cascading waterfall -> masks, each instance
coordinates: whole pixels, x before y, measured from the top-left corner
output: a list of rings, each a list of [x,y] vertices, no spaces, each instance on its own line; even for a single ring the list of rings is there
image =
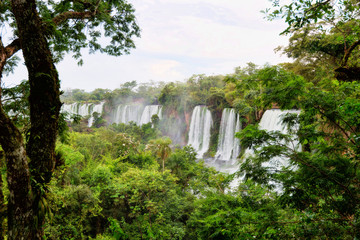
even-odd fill
[[[267,110],[263,115],[259,124],[259,129],[261,129],[269,131],[279,131],[284,134],[288,134],[288,129],[282,123],[282,116],[283,116],[288,113],[294,113],[298,114],[301,112],[298,110],[290,110],[270,109],[272,110]],[[288,160],[283,158],[282,158],[277,157],[272,159],[268,162],[264,163],[263,166],[271,168],[275,168],[278,169],[283,166],[288,166]],[[297,149],[293,150],[298,150],[299,145],[296,139],[293,146]],[[246,150],[245,154],[250,154],[254,151],[250,150]]]
[[[90,112],[90,118],[88,120],[88,127],[91,127],[93,124],[94,120],[93,113],[97,112],[100,116],[102,114],[103,110],[103,106],[105,102],[101,102],[100,104],[92,105],[89,112]]]
[[[156,114],[158,115],[161,120],[162,108],[162,106],[158,105],[149,105],[145,106],[145,109],[142,104],[136,105],[132,105],[128,104],[128,105],[123,104],[125,105],[120,105],[116,107],[116,108],[112,113],[111,123],[117,123],[115,124],[123,123],[127,124],[132,121],[133,122],[140,126],[147,123],[151,122],[151,117]]]
[[[162,106],[160,105],[146,105],[142,113],[139,125],[142,125],[151,122],[151,117],[154,115],[158,115],[159,119],[163,118],[162,117]]]
[[[271,131],[279,131],[285,134],[289,132],[288,131],[282,123],[281,121],[283,116],[288,113],[294,113],[298,114],[301,112],[298,110],[285,110],[275,109],[271,109],[265,111],[261,119],[259,124],[259,128],[264,130]]]
[[[61,110],[61,112],[66,112],[70,114],[79,114],[77,113],[78,105],[81,103],[75,103],[71,104],[63,104]]]
[[[92,114],[89,113],[91,113],[91,109],[90,109],[92,104],[79,104],[78,107],[78,114],[84,117]]]
[[[140,121],[142,112],[143,112],[143,106],[141,105],[119,105],[115,110],[114,112],[113,110],[112,122],[117,124],[122,123],[128,124],[130,121],[135,122],[138,126]]]
[[[241,127],[239,115],[235,113],[234,109],[227,108],[223,109],[219,132],[218,145],[217,152],[214,159],[220,160],[227,161],[236,159],[238,157],[240,150],[240,144],[239,139],[236,138],[235,135],[236,132],[240,131]]]
[[[70,114],[76,114],[81,116],[84,117],[88,115],[90,115],[89,112],[90,109],[88,108],[93,104],[89,104],[85,103],[86,104],[80,103],[74,103],[72,104],[64,104],[62,107],[62,112],[66,112]]]
[[[70,114],[76,114],[81,116],[84,117],[90,116],[89,120],[88,121],[88,126],[91,127],[93,123],[93,119],[92,114],[95,112],[102,114],[104,102],[99,103],[101,104],[86,103],[82,103],[64,104],[62,107],[62,112],[66,112]]]
[[[212,119],[211,113],[206,106],[196,106],[193,111],[190,124],[189,135],[188,145],[190,145],[194,148],[197,153],[198,158],[203,157],[203,154],[208,151],[210,142],[210,137],[211,133],[210,132],[213,120]]]
[[[284,134],[288,134],[289,132],[285,125],[282,122],[282,116],[288,113],[293,113],[298,114],[301,112],[298,110],[288,110],[273,109],[269,110],[266,110],[263,115],[260,121],[259,125],[259,129],[270,131],[279,131]],[[283,167],[289,167],[289,162],[287,158],[279,157],[273,157],[267,162],[262,163],[262,166],[270,170],[279,170]],[[293,146],[295,151],[299,150],[300,145],[296,137],[293,137],[293,144],[289,146]],[[253,149],[246,149],[243,158],[253,154]],[[280,192],[282,191],[282,186],[277,184],[276,183],[275,191]]]
[[[277,109],[266,110],[263,115],[259,124],[259,128],[264,130],[271,131],[279,131],[283,133],[288,133],[288,129],[282,124],[281,120],[283,115],[287,113],[294,113],[298,114],[301,112],[297,110],[286,110],[284,111]],[[219,162],[215,160],[207,162],[208,165],[213,167],[219,171],[231,174],[235,173],[239,168],[238,162],[228,164],[228,162]],[[263,166],[274,169],[279,169],[283,166],[288,166],[288,160],[281,158],[272,158],[269,162],[263,163]],[[228,110],[224,109],[220,128],[224,129],[223,124],[225,125],[225,118],[233,118]],[[241,176],[233,180],[231,184],[230,183],[231,188],[235,188],[241,180]],[[237,117],[235,130],[234,132],[240,131],[240,123],[238,115]],[[252,149],[246,149],[243,158],[254,153]],[[296,139],[293,143],[296,151],[300,147]],[[241,150],[239,147],[235,152],[236,156],[240,153],[236,152]],[[277,191],[281,191],[281,185],[276,188]],[[236,143],[235,145],[239,143],[239,139],[235,138]],[[222,131],[225,136],[225,130],[220,130],[220,135]],[[226,121],[231,122],[231,120],[229,119]],[[232,128],[228,126],[228,130]],[[224,114],[225,110],[228,112]],[[219,138],[219,145],[220,143],[220,136]],[[232,141],[227,141],[230,142],[230,146]],[[221,157],[217,159],[222,159]],[[218,150],[217,156],[219,152]]]

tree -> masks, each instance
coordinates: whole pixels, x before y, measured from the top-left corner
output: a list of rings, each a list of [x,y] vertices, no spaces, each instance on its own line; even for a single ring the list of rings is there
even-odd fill
[[[43,227],[46,211],[46,199],[47,185],[51,178],[56,162],[54,149],[58,127],[59,112],[61,106],[60,97],[60,82],[54,63],[65,52],[74,51],[75,57],[80,58],[80,51],[82,47],[88,46],[91,52],[98,50],[114,55],[120,55],[128,52],[130,48],[134,47],[131,37],[139,35],[139,30],[135,22],[132,6],[124,1],[98,1],[94,2],[86,1],[35,2],[35,0],[13,0],[1,2],[1,20],[4,24],[8,22],[10,27],[14,28],[13,41],[6,46],[0,40],[0,75],[15,53],[21,49],[29,75],[30,93],[29,98],[31,127],[29,131],[29,136],[25,139],[10,117],[5,112],[0,102],[0,143],[5,153],[7,169],[7,179],[10,196],[8,206],[8,239],[41,239],[43,235]],[[109,45],[103,47],[97,42],[101,35],[97,27],[101,24],[105,27],[105,35],[111,38]],[[85,29],[89,34],[89,40],[84,33]]]
[[[288,28],[281,34],[294,34],[290,40],[290,46],[284,49],[288,55],[295,58],[313,62],[320,58],[324,62],[333,65],[334,71],[338,80],[349,81],[359,78],[360,66],[357,60],[359,56],[360,37],[359,26],[360,7],[357,0],[338,1],[322,0],[318,1],[308,0],[294,0],[286,5],[280,6],[278,1],[273,1],[274,8],[265,10],[271,20],[281,15],[288,24]]]
[[[235,69],[235,73],[227,76],[225,80],[228,84],[233,83],[236,87],[236,94],[234,94],[234,99],[232,105],[241,115],[246,117],[249,122],[259,121],[261,117],[265,107],[262,101],[261,95],[264,90],[261,81],[258,80],[259,67],[253,63],[247,63],[247,67],[243,68],[239,67]]]
[[[152,169],[145,169],[131,168],[115,180],[114,192],[111,197],[119,207],[113,211],[116,214],[122,215],[122,219],[118,218],[121,227],[126,236],[122,239],[183,239],[185,230],[184,224],[182,220],[186,215],[186,199],[176,183],[176,177],[172,175],[169,171],[161,172]],[[125,212],[121,214],[119,214],[121,210]]]
[[[171,139],[167,137],[163,137],[165,138],[161,138],[150,140],[148,145],[145,147],[149,150],[155,154],[162,162],[162,167],[164,173],[165,170],[165,163],[166,159],[170,156],[171,152],[171,149],[169,145],[172,143]]]
[[[252,147],[257,154],[253,156],[247,156],[241,166],[241,171],[246,174],[246,178],[252,179],[259,184],[264,184],[273,187],[277,184],[283,187],[278,201],[284,206],[289,206],[311,216],[309,221],[315,231],[308,236],[315,238],[317,234],[341,239],[359,237],[359,212],[360,200],[358,167],[360,143],[359,139],[360,129],[360,103],[359,99],[360,89],[358,82],[340,82],[333,79],[327,82],[326,87],[320,88],[307,81],[302,77],[277,67],[267,67],[260,71],[259,78],[264,84],[265,92],[262,96],[265,103],[276,103],[281,109],[301,109],[301,115],[287,115],[283,120],[290,129],[290,134],[285,134],[278,131],[270,132],[260,130],[254,125],[247,126],[239,135],[243,147],[247,148]],[[273,170],[264,164],[277,158],[288,159],[289,165],[277,170]],[[295,147],[298,141],[303,148],[298,152]]]
[[[3,240],[4,238],[3,233],[6,231],[4,225],[4,221],[6,217],[6,206],[3,192],[1,190],[0,192],[0,239]],[[0,149],[0,168],[2,173],[3,165],[4,161],[5,163],[4,154],[1,148]],[[1,172],[0,174],[0,190],[2,189],[3,183],[2,174]]]

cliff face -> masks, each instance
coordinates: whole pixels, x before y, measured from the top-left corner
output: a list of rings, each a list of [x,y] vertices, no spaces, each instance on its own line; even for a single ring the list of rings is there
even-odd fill
[[[163,112],[163,119],[162,119],[160,124],[160,128],[163,134],[171,138],[173,142],[174,146],[175,145],[185,146],[187,143],[187,133],[189,129],[190,125],[190,118],[191,116],[189,112],[185,111],[181,111],[179,112],[175,109],[164,109]]]
[[[191,113],[189,112],[184,111],[184,115],[186,126],[186,132],[188,132],[190,127],[191,115]]]

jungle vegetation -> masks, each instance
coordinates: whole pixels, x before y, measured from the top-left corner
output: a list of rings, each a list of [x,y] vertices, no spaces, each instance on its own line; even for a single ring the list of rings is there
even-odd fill
[[[140,35],[132,6],[125,1],[54,1],[45,2],[6,0],[1,2],[1,22],[14,29],[13,41],[0,43],[0,75],[15,69],[14,53],[22,50],[30,78],[15,88],[0,88],[0,239],[356,239],[360,237],[360,186],[359,171],[360,149],[360,118],[359,51],[360,41],[359,14],[360,6],[358,0],[329,1],[293,0],[287,5],[280,5],[279,1],[273,1],[273,8],[263,11],[271,19],[281,16],[288,25],[282,34],[291,34],[289,45],[277,48],[295,60],[290,63],[260,66],[250,63],[225,76],[195,75],[183,82],[138,84],[132,80],[115,90],[97,89],[89,93],[76,89],[64,93],[60,102],[60,85],[54,62],[59,61],[65,52],[73,52],[81,63],[80,50],[85,47],[114,55],[128,53],[134,46],[132,38]],[[191,147],[173,143],[155,117],[152,122],[141,126],[134,124],[107,124],[105,116],[98,116],[99,124],[90,128],[79,117],[67,123],[64,114],[60,114],[61,102],[94,102],[105,101],[109,105],[137,99],[164,106],[169,128],[174,119],[184,120],[196,105],[205,105],[211,110],[215,124],[209,156],[216,150],[216,136],[222,109],[228,107],[234,108],[243,120],[243,129],[237,134],[243,149],[253,147],[255,155],[239,157],[239,171],[233,175],[218,172],[196,158],[196,154]],[[263,112],[274,107],[285,109],[301,109],[301,114],[287,114],[282,121],[290,128],[289,134],[263,131],[257,126]],[[291,165],[275,171],[263,164],[277,157],[287,158]],[[104,26],[112,44],[108,46],[98,44],[100,26]],[[231,189],[231,180],[240,176],[244,179],[236,188]],[[301,144],[297,151],[290,147],[295,141]],[[89,35],[82,33],[87,26]]]

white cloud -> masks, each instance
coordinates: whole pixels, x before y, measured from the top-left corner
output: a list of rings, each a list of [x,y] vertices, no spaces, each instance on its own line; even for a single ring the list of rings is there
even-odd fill
[[[234,25],[228,25],[202,18],[185,16],[187,17],[176,18],[159,26],[151,28],[152,31],[144,30],[143,38],[137,47],[143,51],[159,54],[172,54],[191,57],[205,58],[234,59],[240,56],[253,54],[257,49],[266,48],[272,50],[280,44],[285,44],[284,38],[280,38],[276,33],[269,31],[242,27]]]
[[[238,66],[243,66],[250,61],[260,65],[269,62],[274,64],[287,60],[272,52],[275,47],[287,44],[287,37],[279,37],[278,34],[285,28],[285,24],[278,22],[267,22],[259,11],[270,6],[269,0],[249,0],[245,1],[237,0],[130,0],[136,10],[136,15],[142,31],[142,37],[135,40],[138,49],[131,51],[131,55],[115,58],[100,54],[92,55],[86,55],[84,66],[78,67],[75,61],[69,56],[58,66],[63,88],[79,88],[90,90],[97,88],[108,88],[112,89],[127,81],[137,80],[139,82],[145,82],[150,80],[159,81],[171,81],[182,80],[194,74],[224,74],[233,72],[234,68]],[[13,83],[26,78],[26,71],[23,67],[16,75],[9,78],[4,77],[4,83]]]
[[[150,70],[150,74],[156,78],[154,79],[159,79],[162,81],[170,80],[173,81],[176,79],[186,78],[185,77],[179,70],[179,69],[181,65],[179,62],[172,60],[162,60],[155,63],[150,64],[149,68]]]

